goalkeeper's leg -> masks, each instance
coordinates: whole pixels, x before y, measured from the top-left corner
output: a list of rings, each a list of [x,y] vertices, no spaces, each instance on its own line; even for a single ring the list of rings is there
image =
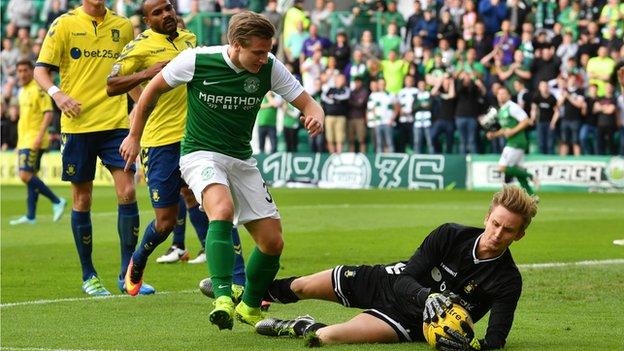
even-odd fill
[[[301,277],[292,277],[274,280],[270,285],[264,298],[264,300],[282,303],[293,303],[305,299],[316,299],[337,302],[339,301],[333,289],[332,282],[332,274],[333,270],[327,270],[310,275]]]
[[[396,343],[401,341],[396,331],[386,322],[368,313],[360,313],[350,320],[346,322],[338,324],[326,326],[322,326],[317,330],[312,332],[314,325],[310,326],[304,333],[306,345],[310,347],[333,344],[374,343]]]

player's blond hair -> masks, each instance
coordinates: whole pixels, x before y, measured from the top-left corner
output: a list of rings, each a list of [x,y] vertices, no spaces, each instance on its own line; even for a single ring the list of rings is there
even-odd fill
[[[501,190],[494,194],[490,206],[488,213],[488,216],[497,205],[502,206],[511,212],[520,215],[523,219],[523,225],[521,229],[522,233],[527,228],[537,213],[537,207],[538,199],[535,195],[530,195],[522,188],[512,185],[505,185]]]
[[[231,45],[237,43],[244,47],[248,47],[250,43],[250,39],[254,36],[263,39],[271,39],[275,33],[275,29],[271,22],[264,16],[250,11],[244,11],[233,16],[230,20],[227,35],[229,44]]]

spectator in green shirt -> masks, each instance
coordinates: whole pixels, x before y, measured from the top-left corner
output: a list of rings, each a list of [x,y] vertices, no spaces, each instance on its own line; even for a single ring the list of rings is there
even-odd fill
[[[390,51],[394,51],[396,54],[400,54],[400,48],[402,39],[398,34],[398,26],[394,23],[390,23],[387,28],[387,34],[382,37],[379,42],[380,46],[382,50],[384,59],[388,59]]]

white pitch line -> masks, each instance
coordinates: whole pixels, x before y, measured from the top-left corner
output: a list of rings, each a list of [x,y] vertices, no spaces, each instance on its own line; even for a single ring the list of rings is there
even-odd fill
[[[522,269],[541,269],[565,267],[578,266],[588,266],[611,265],[615,265],[624,264],[624,259],[608,259],[604,260],[590,260],[571,262],[553,262],[547,263],[519,264],[518,267]],[[0,304],[0,309],[23,306],[38,305],[44,305],[67,302],[86,301],[98,301],[110,299],[125,298],[131,297],[128,295],[110,295],[112,296],[96,297],[66,298],[60,299],[49,299],[28,301]],[[198,291],[195,289],[193,290],[172,291],[158,292],[157,295],[180,294],[194,293]]]
[[[518,267],[524,269],[535,269],[552,268],[559,267],[582,266],[610,265],[624,264],[624,259],[608,259],[604,260],[589,260],[573,262],[557,262],[545,263],[523,264],[519,264]]]
[[[48,299],[28,301],[18,302],[12,303],[0,304],[1,309],[21,306],[36,305],[44,305],[67,302],[86,301],[100,301],[104,300],[113,299],[127,298],[132,297],[129,295],[108,295],[110,296],[88,297],[72,298],[52,299]],[[180,294],[193,293],[198,291],[196,290],[184,290],[180,291],[169,291],[157,292],[157,295]]]
[[[289,210],[293,211],[312,210],[335,210],[346,209],[350,210],[363,209],[423,209],[451,211],[461,210],[468,211],[487,211],[487,206],[474,206],[439,204],[416,203],[408,204],[350,204],[329,204],[307,205],[292,205],[278,206],[281,211]],[[584,214],[593,213],[620,213],[622,209],[616,208],[591,208],[582,210]],[[570,213],[578,214],[578,211],[571,208],[547,208],[539,210],[541,212]],[[117,215],[117,211],[104,211],[100,212],[92,212],[90,217],[105,217]],[[153,214],[153,210],[140,210],[139,215],[148,215]],[[51,218],[52,214],[44,214],[36,216],[39,218]]]

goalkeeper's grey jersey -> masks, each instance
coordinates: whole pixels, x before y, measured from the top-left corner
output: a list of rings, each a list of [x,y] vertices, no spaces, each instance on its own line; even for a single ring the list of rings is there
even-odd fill
[[[181,154],[183,155],[196,151],[213,151],[240,159],[248,159],[252,153],[250,142],[254,123],[264,95],[271,89],[290,103],[303,92],[302,86],[273,55],[269,54],[268,63],[263,66],[258,73],[251,73],[234,65],[227,53],[229,45],[223,46],[200,47],[183,51],[163,69],[162,74],[168,86],[175,87],[183,84],[187,84],[187,120],[181,146]]]

